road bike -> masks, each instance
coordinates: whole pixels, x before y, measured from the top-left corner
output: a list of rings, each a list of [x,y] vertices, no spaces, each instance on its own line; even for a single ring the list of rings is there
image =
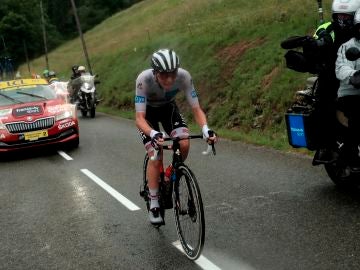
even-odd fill
[[[185,165],[182,159],[180,149],[180,141],[192,139],[203,138],[203,135],[191,135],[184,138],[174,137],[176,138],[165,138],[164,141],[172,141],[171,145],[163,145],[159,151],[168,150],[172,150],[172,159],[171,163],[172,169],[169,183],[164,180],[164,169],[161,165],[159,186],[160,198],[159,202],[161,211],[159,212],[165,221],[165,209],[169,209],[173,208],[176,228],[179,240],[187,257],[192,260],[196,260],[200,255],[204,245],[205,235],[205,226],[204,209],[199,186],[197,181],[195,175],[187,165]],[[148,212],[150,207],[149,192],[147,184],[147,166],[150,158],[146,153],[143,165],[143,182],[140,189],[140,196],[144,198]],[[212,143],[203,154],[206,155],[211,152],[215,155],[216,153],[214,145]],[[155,155],[150,159],[155,160],[159,152],[155,150]],[[157,226],[165,225],[165,223]]]

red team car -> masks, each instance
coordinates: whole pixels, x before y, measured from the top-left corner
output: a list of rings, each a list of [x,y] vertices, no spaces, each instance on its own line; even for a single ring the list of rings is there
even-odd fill
[[[42,79],[21,79],[17,80],[0,82],[0,152],[5,152],[27,148],[34,147],[58,144],[74,147],[77,147],[79,143],[79,129],[75,106],[66,102],[64,98],[58,95],[48,84],[46,80]]]

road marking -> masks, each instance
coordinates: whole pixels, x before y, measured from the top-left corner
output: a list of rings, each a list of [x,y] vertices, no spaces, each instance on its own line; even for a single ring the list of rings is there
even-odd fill
[[[221,270],[221,268],[220,268],[214,264],[205,257],[203,255],[199,255],[201,256],[196,260],[194,262],[199,265],[202,269],[211,270]],[[184,251],[181,245],[180,241],[176,241],[172,243],[175,247],[183,253],[184,253]]]
[[[113,188],[87,169],[81,169],[81,172],[88,176],[88,177],[96,183],[106,191],[112,196],[126,207],[131,211],[141,210],[140,209],[140,208],[118,192]]]
[[[58,154],[64,158],[65,159],[69,161],[74,159],[68,155],[64,152],[62,151],[58,151]]]

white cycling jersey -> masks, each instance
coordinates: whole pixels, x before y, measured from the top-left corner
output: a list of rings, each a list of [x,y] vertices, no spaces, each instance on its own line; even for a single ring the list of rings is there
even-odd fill
[[[191,107],[198,107],[199,103],[196,91],[194,88],[191,76],[188,71],[181,68],[179,68],[175,82],[173,86],[168,90],[163,89],[156,80],[155,76],[152,69],[148,69],[141,72],[137,78],[136,83],[136,87],[135,106],[136,112],[146,112],[146,106],[156,107],[160,107],[164,105],[174,101],[176,96],[180,91],[184,92],[187,100]]]
[[[348,41],[342,44],[339,49],[337,55],[336,66],[335,70],[337,79],[340,80],[340,86],[338,90],[338,97],[353,95],[360,95],[360,91],[351,84],[350,83],[350,78],[356,71],[360,69],[360,58],[355,61],[351,61],[346,58],[346,53],[347,49],[354,47],[360,49],[360,42],[354,38],[353,38]]]

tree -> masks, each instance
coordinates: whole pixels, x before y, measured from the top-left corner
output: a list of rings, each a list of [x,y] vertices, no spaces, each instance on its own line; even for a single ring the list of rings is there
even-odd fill
[[[6,41],[7,52],[0,45],[0,56],[6,54],[16,59],[16,63],[20,64],[25,58],[23,46],[23,40],[27,45],[28,53],[30,58],[36,57],[44,53],[44,47],[42,33],[40,7],[40,0],[1,0],[0,11],[0,36]],[[45,25],[47,37],[47,46],[49,50],[56,47],[66,40],[74,37],[78,35],[77,29],[72,10],[71,4],[69,0],[41,0],[44,8]],[[77,0],[76,2],[82,26],[84,32],[90,29],[103,20],[122,9],[127,8],[142,0]]]

